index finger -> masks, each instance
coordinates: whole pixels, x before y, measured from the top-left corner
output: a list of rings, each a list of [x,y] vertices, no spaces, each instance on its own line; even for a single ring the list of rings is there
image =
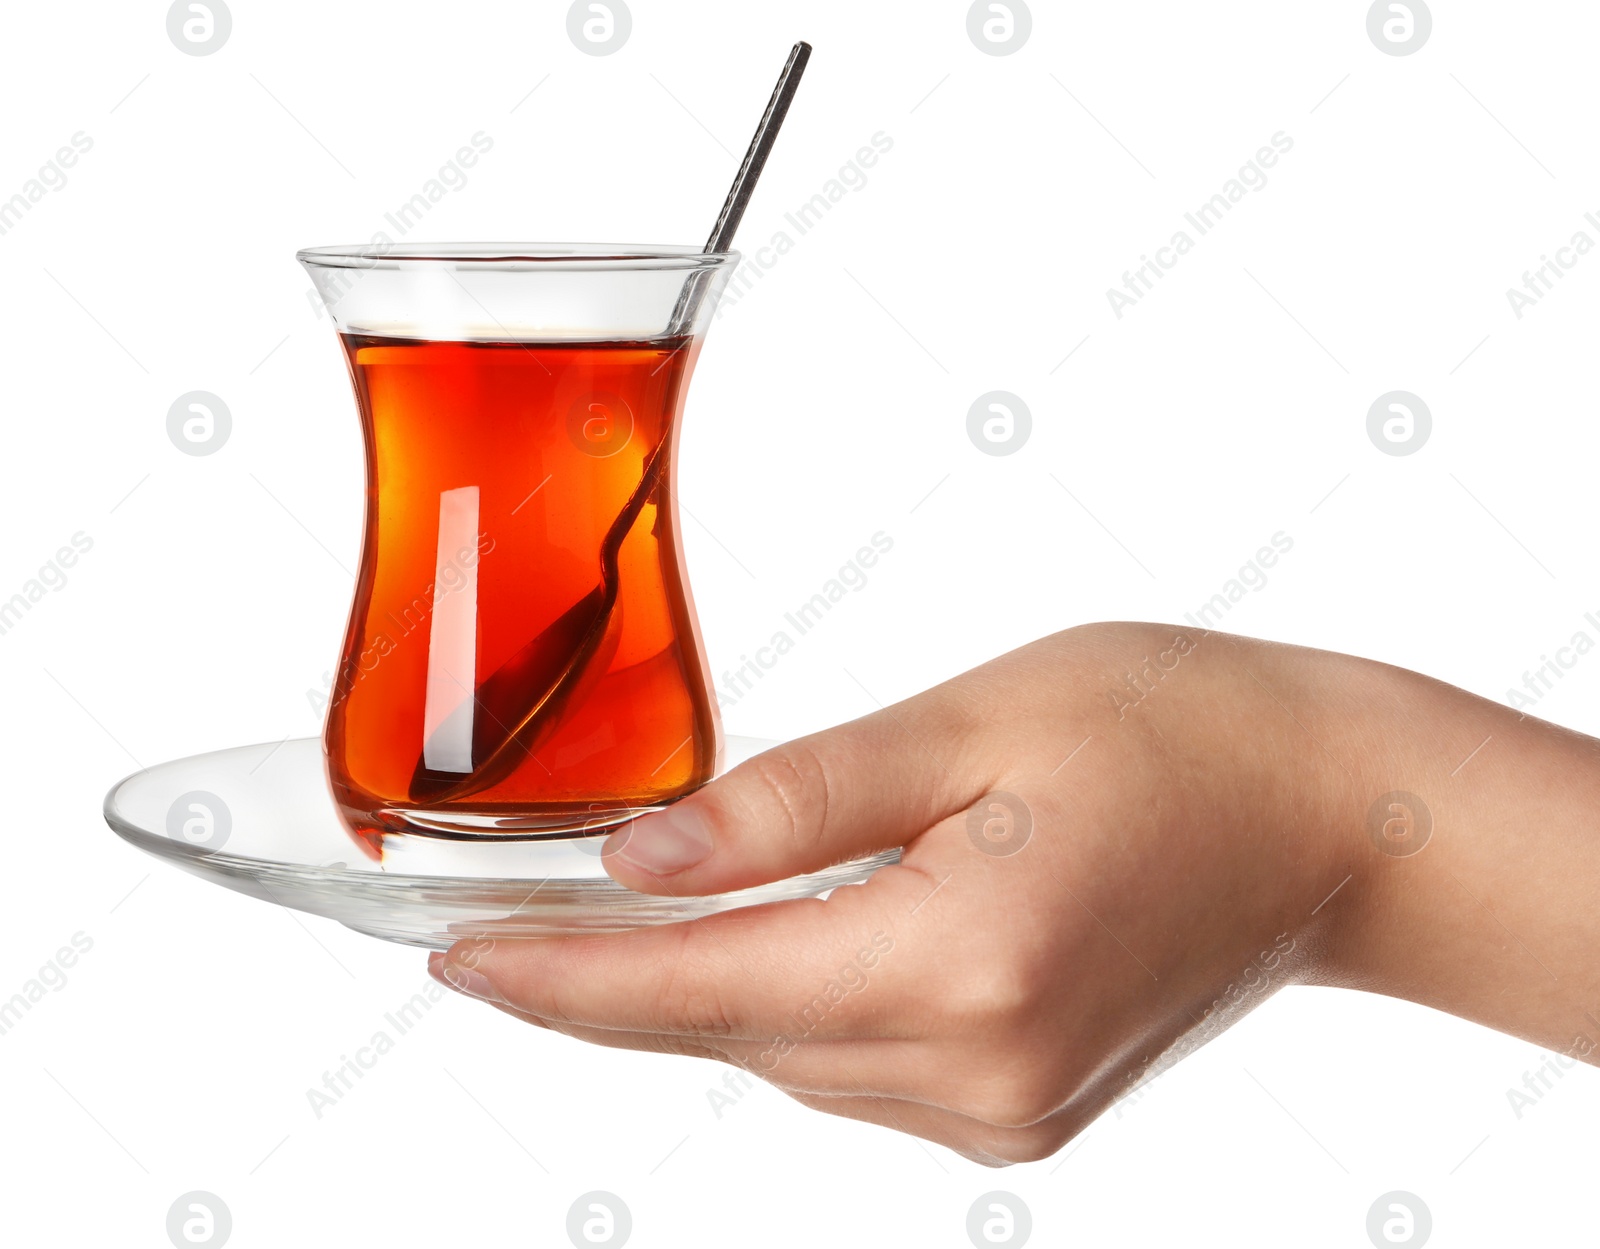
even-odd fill
[[[903,987],[916,979],[904,966],[911,947],[902,945],[908,907],[927,893],[924,874],[896,864],[882,869],[864,884],[837,889],[826,899],[800,899],[729,911],[699,919],[616,933],[506,941],[457,943],[445,958],[477,971],[508,1004],[541,1018],[599,1028],[770,1041],[785,1036],[798,1040],[893,1035],[910,1017]]]

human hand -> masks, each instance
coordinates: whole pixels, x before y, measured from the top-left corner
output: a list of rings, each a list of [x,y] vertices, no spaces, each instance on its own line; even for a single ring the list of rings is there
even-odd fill
[[[1141,1079],[1201,1044],[1288,982],[1309,981],[1388,989],[1543,1039],[1565,1035],[1549,1000],[1515,1013],[1454,983],[1438,964],[1482,943],[1487,923],[1434,924],[1441,888],[1367,834],[1373,799],[1434,775],[1402,730],[1419,715],[1476,735],[1475,717],[1510,739],[1532,732],[1510,712],[1401,671],[1341,656],[1174,627],[1102,624],[1056,634],[863,719],[775,748],[607,841],[605,864],[619,882],[649,893],[706,894],[748,887],[901,845],[901,862],[824,899],[782,902],[629,933],[462,945],[429,961],[437,978],[531,1023],[598,1044],[720,1059],[765,1079],[807,1106],[916,1134],[993,1165],[1050,1155]],[[1443,866],[1475,880],[1483,857],[1465,836]],[[1392,953],[1395,932],[1407,934],[1407,957]],[[1469,792],[1461,809],[1486,807]]]

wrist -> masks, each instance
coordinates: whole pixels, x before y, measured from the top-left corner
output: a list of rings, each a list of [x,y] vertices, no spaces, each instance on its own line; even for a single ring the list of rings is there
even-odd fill
[[[1341,960],[1357,919],[1348,897],[1371,866],[1369,852],[1349,836],[1352,814],[1368,805],[1357,797],[1371,787],[1349,762],[1361,759],[1366,733],[1363,721],[1378,665],[1322,652],[1176,626],[1101,626],[1108,673],[1140,672],[1139,656],[1181,652],[1182,657],[1136,706],[1106,729],[1108,738],[1139,741],[1140,773],[1160,778],[1153,788],[1171,814],[1155,821],[1193,850],[1169,849],[1175,871],[1201,887],[1201,912],[1184,924],[1199,963],[1226,971],[1270,960],[1273,986],[1301,981],[1336,982],[1344,977]]]

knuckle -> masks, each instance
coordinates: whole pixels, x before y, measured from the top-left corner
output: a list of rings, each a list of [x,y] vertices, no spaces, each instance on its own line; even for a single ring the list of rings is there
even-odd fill
[[[958,1110],[962,1113],[998,1128],[1013,1130],[1029,1129],[1045,1120],[1056,1110],[1059,1099],[1051,1083],[1037,1075],[1031,1073],[1007,1077],[973,1093]]]
[[[1013,1028],[1038,1019],[1048,987],[1038,977],[1017,965],[989,965],[976,974],[953,977],[947,981],[941,997],[946,1011],[963,1031],[989,1033],[1002,1030],[1009,1035]]]
[[[1004,1132],[992,1141],[988,1152],[999,1160],[998,1165],[1006,1166],[1040,1161],[1053,1155],[1070,1139],[1070,1135],[1057,1128],[1040,1126]]]
[[[716,986],[716,977],[707,973],[696,953],[691,934],[694,925],[684,924],[676,947],[661,961],[653,1016],[670,1026],[682,1026],[692,1033],[708,1036],[727,1037],[733,1034],[733,1021]]]
[[[993,995],[991,1009],[1000,1019],[1008,1024],[1020,1020],[1031,1021],[1040,1018],[1050,989],[1047,980],[1025,967],[1013,965],[993,977]]]
[[[513,1004],[542,1019],[556,1030],[578,1023],[567,995],[559,981],[552,981],[540,986],[541,992],[522,994]]]
[[[720,1058],[724,1056],[705,1044],[686,1037],[668,1034],[657,1035],[653,1040],[659,1052],[679,1057]]]
[[[781,814],[788,827],[790,838],[797,849],[804,851],[820,847],[824,842],[832,793],[830,777],[821,757],[812,747],[799,743],[789,744],[756,757],[751,764],[761,782],[767,804]]]

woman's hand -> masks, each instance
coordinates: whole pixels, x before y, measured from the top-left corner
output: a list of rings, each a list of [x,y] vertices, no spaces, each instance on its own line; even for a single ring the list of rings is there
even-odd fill
[[[434,975],[531,1023],[599,1044],[713,1058],[738,1065],[814,1108],[911,1132],[989,1164],[1033,1160],[1054,1152],[1144,1077],[1200,1045],[1287,982],[1345,983],[1403,993],[1567,1049],[1587,1008],[1600,1015],[1600,981],[1586,943],[1544,947],[1560,992],[1522,989],[1510,1004],[1495,975],[1511,976],[1498,927],[1443,879],[1492,892],[1494,801],[1445,773],[1487,733],[1570,783],[1574,749],[1594,773],[1593,744],[1409,673],[1345,657],[1178,627],[1118,624],[1077,628],[1030,645],[877,714],[776,748],[608,839],[605,862],[616,880],[647,893],[690,895],[737,890],[902,845],[901,863],[824,899],[782,902],[624,934],[462,944],[429,960]],[[1425,789],[1436,830],[1428,855],[1413,855],[1423,814],[1402,801]],[[1597,876],[1592,844],[1550,836],[1587,876],[1591,896]],[[1549,899],[1533,896],[1511,908],[1531,934]],[[1492,965],[1451,969],[1452,961],[1477,957]]]

